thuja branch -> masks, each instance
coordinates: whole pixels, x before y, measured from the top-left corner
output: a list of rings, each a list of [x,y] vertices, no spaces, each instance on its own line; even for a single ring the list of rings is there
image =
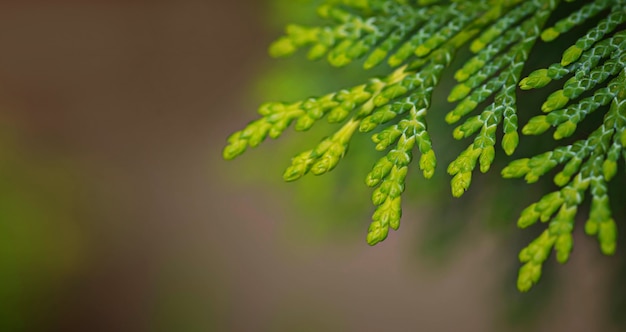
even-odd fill
[[[415,153],[419,154],[418,167],[426,179],[432,177],[437,166],[436,147],[428,131],[428,119],[441,113],[429,114],[432,94],[460,48],[468,47],[473,53],[453,76],[458,83],[449,93],[448,101],[456,104],[444,117],[449,124],[460,123],[450,131],[456,140],[473,137],[472,142],[448,166],[453,196],[462,196],[470,187],[475,167],[484,173],[491,169],[499,144],[506,155],[512,155],[524,140],[519,135],[517,96],[520,90],[539,89],[554,81],[566,79],[562,89],[552,92],[538,112],[520,131],[525,135],[542,135],[552,127],[556,128],[550,140],[560,140],[571,136],[591,112],[605,112],[603,124],[583,139],[533,157],[514,160],[501,172],[505,178],[524,177],[530,184],[558,165],[565,165],[553,180],[560,189],[545,196],[522,212],[518,225],[524,229],[539,220],[550,223],[546,231],[522,251],[518,288],[524,292],[539,280],[543,263],[554,248],[558,262],[566,262],[573,246],[574,219],[586,193],[591,193],[591,213],[585,227],[587,233],[598,237],[603,254],[612,254],[616,247],[616,222],[612,219],[607,186],[616,173],[620,156],[625,156],[626,92],[626,1],[586,1],[551,26],[545,26],[552,15],[563,8],[560,1],[509,0],[455,1],[357,0],[327,0],[317,11],[329,24],[320,26],[289,25],[284,36],[270,46],[270,54],[277,57],[287,56],[307,47],[310,60],[325,58],[331,65],[340,67],[362,58],[364,70],[386,63],[391,70],[386,76],[372,78],[362,84],[322,96],[291,103],[273,102],[259,107],[260,118],[230,136],[223,154],[225,159],[233,159],[250,147],[256,147],[268,137],[277,138],[292,125],[296,131],[306,131],[323,119],[341,127],[308,150],[296,155],[282,177],[289,182],[311,173],[318,175],[331,171],[344,157],[353,135],[370,132],[376,150],[383,153],[366,177],[365,184],[373,188],[372,201],[375,207],[367,237],[370,246],[383,241],[391,229],[398,230],[402,213],[401,198]],[[597,23],[563,52],[561,61],[522,77],[527,62],[539,39],[549,42],[592,19]],[[503,137],[498,144],[499,130]]]

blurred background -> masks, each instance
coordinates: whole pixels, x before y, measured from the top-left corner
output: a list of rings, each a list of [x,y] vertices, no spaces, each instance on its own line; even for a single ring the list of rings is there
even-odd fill
[[[602,257],[595,241],[576,230],[576,250],[565,267],[549,260],[541,283],[529,294],[516,293],[517,252],[541,230],[519,231],[514,222],[522,208],[535,200],[543,189],[511,181],[502,184],[497,173],[479,176],[463,199],[450,199],[448,180],[441,166],[433,181],[425,181],[415,170],[410,174],[401,229],[375,248],[364,242],[371,212],[370,193],[362,180],[377,157],[366,134],[356,138],[346,159],[330,174],[285,184],[280,177],[291,156],[308,147],[333,128],[322,124],[310,133],[287,134],[276,142],[268,142],[230,163],[220,158],[227,136],[254,118],[259,103],[270,100],[292,101],[358,83],[372,72],[362,73],[358,65],[335,71],[323,62],[307,63],[301,54],[286,60],[270,60],[265,49],[288,22],[314,22],[314,1],[112,0],[106,1],[34,0],[0,2],[0,331],[552,331],[618,331],[623,298],[621,257]],[[449,131],[442,130],[438,143],[444,165],[467,144],[449,145]],[[444,106],[445,91],[435,98],[435,108]],[[442,119],[433,119],[432,127],[445,129]]]

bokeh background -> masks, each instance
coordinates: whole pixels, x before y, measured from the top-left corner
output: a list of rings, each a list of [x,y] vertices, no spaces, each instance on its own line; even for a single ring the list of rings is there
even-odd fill
[[[576,251],[564,267],[550,260],[542,281],[530,294],[518,294],[515,288],[518,250],[542,229],[518,231],[514,224],[520,209],[538,197],[537,193],[515,181],[500,184],[497,173],[479,176],[464,199],[451,199],[442,167],[433,181],[424,181],[416,171],[410,174],[402,228],[377,247],[368,247],[364,240],[372,208],[362,179],[378,155],[362,152],[372,150],[368,136],[357,137],[346,160],[330,174],[287,184],[280,177],[291,156],[327,133],[329,126],[267,143],[230,163],[220,158],[227,136],[255,117],[255,108],[265,100],[295,100],[359,82],[364,77],[357,65],[335,71],[323,63],[306,63],[301,55],[285,60],[270,60],[265,49],[287,22],[313,22],[314,1],[258,0],[97,1],[36,0],[0,2],[0,331],[569,331],[617,331],[623,301],[619,260],[601,256],[594,240],[576,230]],[[448,145],[449,138],[439,139],[443,160],[452,158],[465,144]],[[435,98],[435,107],[445,107],[442,95]],[[432,128],[445,128],[441,119],[434,119]]]

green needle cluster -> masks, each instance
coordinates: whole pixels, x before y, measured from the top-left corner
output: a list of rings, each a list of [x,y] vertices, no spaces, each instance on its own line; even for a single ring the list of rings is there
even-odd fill
[[[566,262],[573,247],[572,232],[577,211],[587,193],[591,195],[591,205],[588,219],[585,225],[585,233],[597,237],[603,254],[611,255],[616,251],[617,227],[611,213],[607,184],[617,174],[619,156],[626,158],[625,142],[626,116],[626,31],[613,31],[626,20],[626,10],[623,2],[600,1],[583,7],[576,14],[562,20],[542,35],[546,39],[553,39],[559,33],[569,30],[573,25],[583,23],[582,17],[587,18],[610,7],[610,13],[571,47],[564,51],[561,62],[533,72],[519,83],[522,89],[542,88],[553,80],[563,79],[566,75],[573,73],[563,84],[563,88],[551,93],[542,106],[542,111],[547,114],[533,117],[521,131],[527,135],[539,135],[554,127],[553,139],[558,140],[572,136],[586,116],[592,112],[605,111],[603,123],[586,138],[530,158],[517,159],[503,169],[502,174],[505,178],[523,177],[530,183],[537,181],[540,177],[559,165],[563,165],[563,169],[554,176],[554,183],[562,189],[545,196],[525,209],[518,221],[518,226],[525,228],[539,220],[550,223],[545,232],[520,253],[520,261],[524,264],[520,270],[518,285],[520,290],[525,291],[538,281],[541,273],[541,266],[552,248],[556,251],[557,260],[562,263]]]
[[[294,181],[309,173],[321,175],[335,168],[346,152],[353,136],[366,133],[371,136],[375,148],[381,155],[365,179],[366,185],[373,188],[372,199],[374,210],[366,239],[372,246],[386,239],[390,229],[398,230],[402,214],[402,196],[410,169],[417,167],[425,178],[432,178],[436,168],[436,140],[432,140],[427,124],[430,117],[438,116],[455,127],[449,131],[456,140],[472,139],[465,149],[448,164],[452,196],[459,197],[469,190],[476,167],[483,173],[490,171],[501,147],[505,157],[513,155],[525,139],[519,135],[518,99],[523,90],[541,89],[561,80],[561,87],[550,93],[539,110],[522,110],[534,116],[520,128],[523,135],[543,135],[554,127],[551,140],[567,143],[549,151],[511,161],[501,172],[504,178],[523,178],[531,184],[554,169],[559,170],[554,177],[555,190],[545,195],[522,211],[517,223],[520,228],[530,227],[540,221],[548,224],[542,234],[520,251],[519,291],[527,291],[540,280],[543,265],[554,249],[557,261],[566,263],[574,245],[572,234],[577,214],[587,195],[591,201],[584,232],[597,238],[602,252],[609,255],[616,251],[617,225],[612,216],[608,188],[626,154],[626,0],[566,1],[580,4],[568,13],[561,13],[561,0],[511,0],[444,1],[440,0],[325,0],[316,12],[326,23],[318,26],[288,25],[284,35],[270,46],[270,55],[277,57],[287,56],[306,48],[310,60],[325,59],[331,66],[342,67],[359,60],[365,70],[387,63],[388,74],[370,79],[362,84],[325,95],[291,103],[275,102],[264,104],[258,110],[260,117],[230,136],[223,152],[224,159],[233,159],[250,147],[256,147],[268,137],[277,138],[291,126],[297,131],[306,131],[323,119],[339,128],[310,149],[295,156],[283,176],[286,181]],[[523,78],[530,57],[539,39],[548,43],[592,20],[596,23],[570,46],[564,49],[560,61],[545,68],[536,69]],[[469,49],[471,54],[454,74],[456,84],[449,92],[447,100],[454,104],[447,113],[431,109],[431,97],[461,48]],[[602,124],[583,138],[567,142],[575,134],[580,138],[579,125],[593,112],[604,116]],[[547,28],[550,18],[557,12],[563,17]],[[419,164],[413,163],[415,153],[419,153]]]

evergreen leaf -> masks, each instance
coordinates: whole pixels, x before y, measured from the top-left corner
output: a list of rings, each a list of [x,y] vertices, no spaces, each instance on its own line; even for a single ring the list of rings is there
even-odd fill
[[[586,195],[590,197],[589,217],[584,226],[587,234],[597,237],[601,251],[608,256],[616,251],[617,225],[611,214],[608,185],[618,172],[621,157],[626,159],[626,9],[626,1],[590,0],[568,13],[549,27],[545,27],[550,17],[562,8],[560,1],[518,0],[439,1],[435,0],[328,0],[317,10],[327,25],[307,27],[295,24],[287,26],[285,34],[270,46],[270,55],[278,57],[287,56],[307,47],[309,60],[324,58],[333,66],[342,67],[361,59],[366,70],[387,62],[390,67],[399,67],[382,78],[373,78],[355,87],[292,103],[273,102],[262,105],[259,110],[260,117],[230,136],[223,152],[224,159],[233,159],[250,147],[256,147],[268,137],[277,138],[293,123],[296,131],[307,131],[322,118],[342,126],[310,150],[298,154],[284,173],[284,180],[293,181],[309,173],[320,175],[333,169],[345,154],[352,136],[358,133],[370,133],[376,150],[385,154],[374,164],[364,182],[373,189],[372,201],[375,207],[366,240],[371,246],[386,239],[390,229],[397,230],[400,224],[402,196],[415,153],[420,153],[419,167],[426,179],[432,177],[436,168],[435,145],[427,128],[433,92],[461,48],[468,47],[472,54],[453,75],[457,82],[448,95],[448,101],[456,104],[444,117],[448,124],[460,123],[450,132],[457,141],[473,136],[473,140],[448,166],[452,195],[458,198],[469,189],[476,164],[483,173],[490,170],[498,153],[495,146],[502,131],[501,146],[506,155],[513,155],[524,139],[518,132],[518,90],[545,89],[550,86],[560,84],[545,100],[540,110],[524,110],[533,116],[521,129],[522,135],[537,135],[548,140],[565,140],[564,144],[530,157],[513,160],[500,172],[504,178],[523,178],[531,184],[554,169],[558,170],[553,180],[558,189],[543,196],[522,211],[517,223],[520,228],[530,227],[540,221],[548,224],[542,234],[520,251],[521,266],[517,284],[519,291],[527,291],[540,280],[543,265],[553,249],[559,263],[565,263],[572,253],[575,218]],[[545,68],[537,68],[524,78],[522,74],[538,39],[552,41],[585,24],[593,26],[563,51],[560,60]],[[602,123],[590,133],[579,132],[588,115],[604,111]],[[555,127],[551,139],[545,132]],[[575,142],[567,144],[567,138],[575,136]]]

